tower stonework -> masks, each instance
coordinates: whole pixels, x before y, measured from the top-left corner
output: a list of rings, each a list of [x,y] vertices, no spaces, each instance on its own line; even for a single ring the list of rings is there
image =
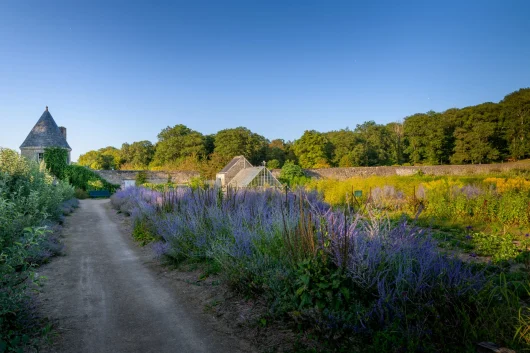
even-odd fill
[[[66,149],[68,153],[68,163],[70,163],[70,158],[71,148],[66,139],[67,136],[65,127],[58,127],[47,107],[20,147],[21,155],[29,159],[39,162],[43,159],[44,151],[47,148],[54,147]]]

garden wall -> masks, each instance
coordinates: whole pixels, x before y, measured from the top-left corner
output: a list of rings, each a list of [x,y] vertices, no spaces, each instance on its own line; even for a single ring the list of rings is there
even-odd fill
[[[345,180],[354,177],[385,176],[389,176],[398,175],[403,176],[414,175],[420,172],[427,175],[462,175],[485,174],[492,174],[504,172],[515,169],[523,169],[530,170],[530,161],[526,160],[525,161],[491,164],[459,165],[420,166],[389,166],[367,167],[334,168],[312,169],[305,170],[306,174],[313,178],[325,178],[341,180]],[[279,177],[280,169],[275,169],[272,172],[275,177]]]
[[[147,175],[147,179],[149,183],[154,183],[158,184],[167,182],[169,177],[174,184],[184,184],[189,182],[192,178],[200,176],[199,172],[191,171],[146,171]],[[125,180],[135,180],[137,175],[141,171],[125,170],[96,170],[95,172],[109,182],[114,184],[123,185]]]

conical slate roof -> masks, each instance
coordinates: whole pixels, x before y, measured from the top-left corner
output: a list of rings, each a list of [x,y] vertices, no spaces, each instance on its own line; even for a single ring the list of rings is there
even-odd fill
[[[47,107],[46,109],[23,143],[19,148],[44,147],[59,147],[71,150],[71,148],[62,134],[59,128],[55,122]]]

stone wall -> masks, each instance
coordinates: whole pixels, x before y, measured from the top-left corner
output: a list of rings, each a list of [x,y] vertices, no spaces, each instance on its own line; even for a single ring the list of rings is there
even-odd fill
[[[42,153],[43,155],[45,151],[45,147],[23,147],[25,148],[21,148],[21,155],[26,158],[35,161],[39,162],[38,158],[38,154]],[[67,163],[70,164],[71,158],[71,153],[72,152],[68,151],[67,156]]]
[[[345,180],[354,177],[385,176],[391,176],[395,175],[406,176],[414,175],[418,173],[422,173],[428,175],[458,175],[491,174],[505,172],[516,169],[521,169],[530,170],[530,160],[525,161],[494,164],[470,165],[417,166],[391,166],[369,167],[333,168],[313,169],[305,170],[306,174],[311,177],[317,179],[326,178],[340,180]],[[193,171],[147,171],[148,182],[153,183],[167,183],[169,174],[173,183],[182,184],[189,182],[192,178],[200,176],[199,172]],[[107,170],[94,171],[111,183],[116,184],[123,185],[124,180],[135,180],[139,171],[117,170],[115,171]],[[275,169],[271,171],[274,177],[278,178],[281,170]]]
[[[530,170],[530,161],[521,161],[519,162],[514,162],[494,164],[458,165],[424,166],[391,166],[369,167],[333,168],[313,169],[305,170],[306,174],[311,177],[316,179],[325,178],[340,180],[345,180],[354,177],[385,176],[394,176],[392,175],[407,176],[414,175],[420,173],[427,175],[459,175],[492,174],[504,172],[516,169],[521,169]],[[280,173],[280,169],[276,169],[272,171],[274,177],[278,177]]]
[[[199,172],[193,171],[146,171],[147,175],[147,179],[149,183],[157,183],[155,184],[166,183],[168,180],[168,175],[171,179],[171,182],[178,184],[184,184],[189,182],[192,178],[200,176]],[[135,180],[137,175],[141,171],[123,170],[96,170],[95,172],[109,182],[113,184],[123,185],[125,180]]]

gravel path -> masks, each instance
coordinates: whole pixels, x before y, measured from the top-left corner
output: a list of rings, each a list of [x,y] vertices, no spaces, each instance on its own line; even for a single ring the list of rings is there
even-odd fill
[[[43,313],[54,321],[60,334],[50,352],[95,353],[146,352],[252,352],[247,344],[231,336],[229,332],[185,299],[185,283],[176,283],[158,276],[152,268],[152,258],[146,251],[137,247],[131,240],[129,234],[124,234],[108,206],[108,200],[83,200],[79,209],[66,219],[64,232],[65,238],[65,255],[56,259],[42,268],[39,274],[48,277],[40,296]]]

